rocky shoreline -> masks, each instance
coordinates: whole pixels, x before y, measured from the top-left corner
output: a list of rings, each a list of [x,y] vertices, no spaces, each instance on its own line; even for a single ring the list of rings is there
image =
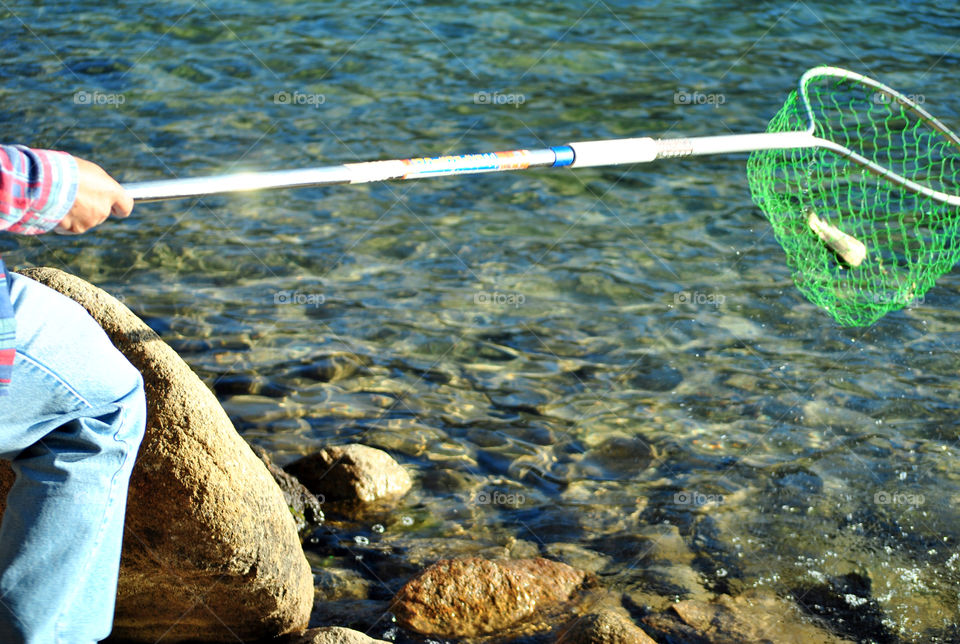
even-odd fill
[[[370,573],[372,566],[361,562],[391,552],[377,552],[376,544],[355,544],[328,549],[330,556],[350,554],[359,565],[348,568],[325,568],[317,579],[318,606],[335,605],[338,611],[315,610],[314,622],[341,621],[362,637],[371,632],[393,641],[535,642],[565,644],[612,643],[732,643],[736,642],[835,643],[854,641],[832,634],[804,613],[798,605],[770,594],[748,591],[736,596],[709,593],[701,587],[691,588],[683,600],[674,595],[642,598],[608,589],[597,572],[574,567],[562,561],[540,557],[513,557],[538,551],[536,545],[513,543],[485,557],[465,555],[439,560],[413,573],[412,578],[388,599],[372,599]],[[679,569],[690,559],[675,528],[653,531],[665,555],[674,559],[663,563]],[[383,468],[364,473],[359,468],[342,480],[326,482],[330,485],[362,487],[361,477],[381,475]],[[344,529],[349,521],[364,519],[363,503],[350,504],[350,514],[330,530]],[[554,556],[584,563],[592,560],[582,551],[555,549]],[[372,448],[348,444],[338,450],[365,453]],[[382,498],[376,498],[367,507],[383,511]],[[676,579],[684,578],[684,572],[673,570]],[[592,563],[603,565],[595,554]]]
[[[273,642],[277,644],[456,641],[553,643],[794,642],[897,641],[881,625],[867,588],[857,588],[857,579],[829,580],[800,597],[786,598],[747,589],[707,589],[692,564],[693,557],[674,525],[655,525],[637,539],[647,545],[636,561],[663,582],[644,589],[615,589],[605,583],[606,555],[578,544],[548,544],[515,540],[486,550],[466,534],[462,540],[441,538],[422,554],[358,534],[358,526],[369,526],[373,535],[404,527],[403,507],[418,484],[404,467],[384,451],[360,444],[329,446],[279,467],[264,450],[255,451],[238,435],[213,394],[161,338],[116,299],[80,279],[52,268],[20,271],[80,302],[101,324],[116,345],[145,376],[150,420],[132,479],[113,642]],[[0,467],[0,501],[12,482],[10,468]]]

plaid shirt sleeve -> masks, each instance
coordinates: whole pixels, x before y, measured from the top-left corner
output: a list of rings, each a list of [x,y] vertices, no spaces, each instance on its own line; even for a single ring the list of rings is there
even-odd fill
[[[46,232],[55,227],[71,208],[76,197],[78,178],[77,161],[67,153],[47,150],[34,150],[20,145],[0,145],[0,230],[21,234],[38,234]]]
[[[32,149],[22,146],[0,145],[0,230],[23,234],[39,234],[54,228],[71,208],[77,194],[78,174],[76,160],[67,153]],[[0,258],[0,395],[8,394],[16,353],[16,326],[9,291],[9,281],[4,263]]]

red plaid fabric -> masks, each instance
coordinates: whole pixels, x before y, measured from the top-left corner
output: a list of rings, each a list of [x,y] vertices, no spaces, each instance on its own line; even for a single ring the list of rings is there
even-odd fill
[[[71,208],[76,196],[78,171],[75,159],[66,153],[46,150],[33,150],[24,146],[0,145],[0,230],[21,234],[38,234],[46,232],[55,227]],[[0,257],[0,395],[4,394],[11,381],[15,356],[15,322],[9,292],[9,275]]]

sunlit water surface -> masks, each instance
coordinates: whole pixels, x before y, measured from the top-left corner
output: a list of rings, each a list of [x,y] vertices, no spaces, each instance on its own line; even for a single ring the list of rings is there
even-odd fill
[[[2,238],[2,253],[11,266],[50,265],[71,271],[113,292],[150,323],[214,389],[242,435],[285,462],[324,445],[356,441],[386,449],[416,474],[416,489],[380,531],[361,521],[349,535],[435,558],[516,542],[578,564],[591,561],[605,583],[634,602],[760,588],[790,597],[853,572],[870,583],[869,603],[888,642],[955,640],[960,592],[957,439],[960,273],[945,275],[923,301],[866,329],[843,329],[799,296],[768,225],[751,201],[741,155],[569,172],[557,170],[267,193],[138,206],[133,217],[80,238]],[[339,2],[287,2],[5,3],[0,92],[5,139],[91,157],[124,181],[561,144],[569,141],[644,135],[703,135],[761,131],[806,68],[823,63],[849,67],[917,95],[946,123],[959,126],[956,78],[960,22],[951,3],[890,3],[882,9],[820,1],[761,5],[727,2]],[[662,575],[649,554],[658,534],[680,534],[692,575]],[[381,599],[405,582],[410,570],[374,582]]]

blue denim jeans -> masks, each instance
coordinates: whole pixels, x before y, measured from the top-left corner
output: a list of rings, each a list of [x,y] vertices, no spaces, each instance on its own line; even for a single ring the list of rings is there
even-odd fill
[[[111,343],[99,325],[76,302],[24,276],[13,275],[11,294],[17,325],[17,353],[9,396],[0,396],[0,458],[11,460],[16,476],[0,526],[0,643],[83,644],[107,638],[112,628],[129,477],[146,423],[145,399],[141,375]]]

